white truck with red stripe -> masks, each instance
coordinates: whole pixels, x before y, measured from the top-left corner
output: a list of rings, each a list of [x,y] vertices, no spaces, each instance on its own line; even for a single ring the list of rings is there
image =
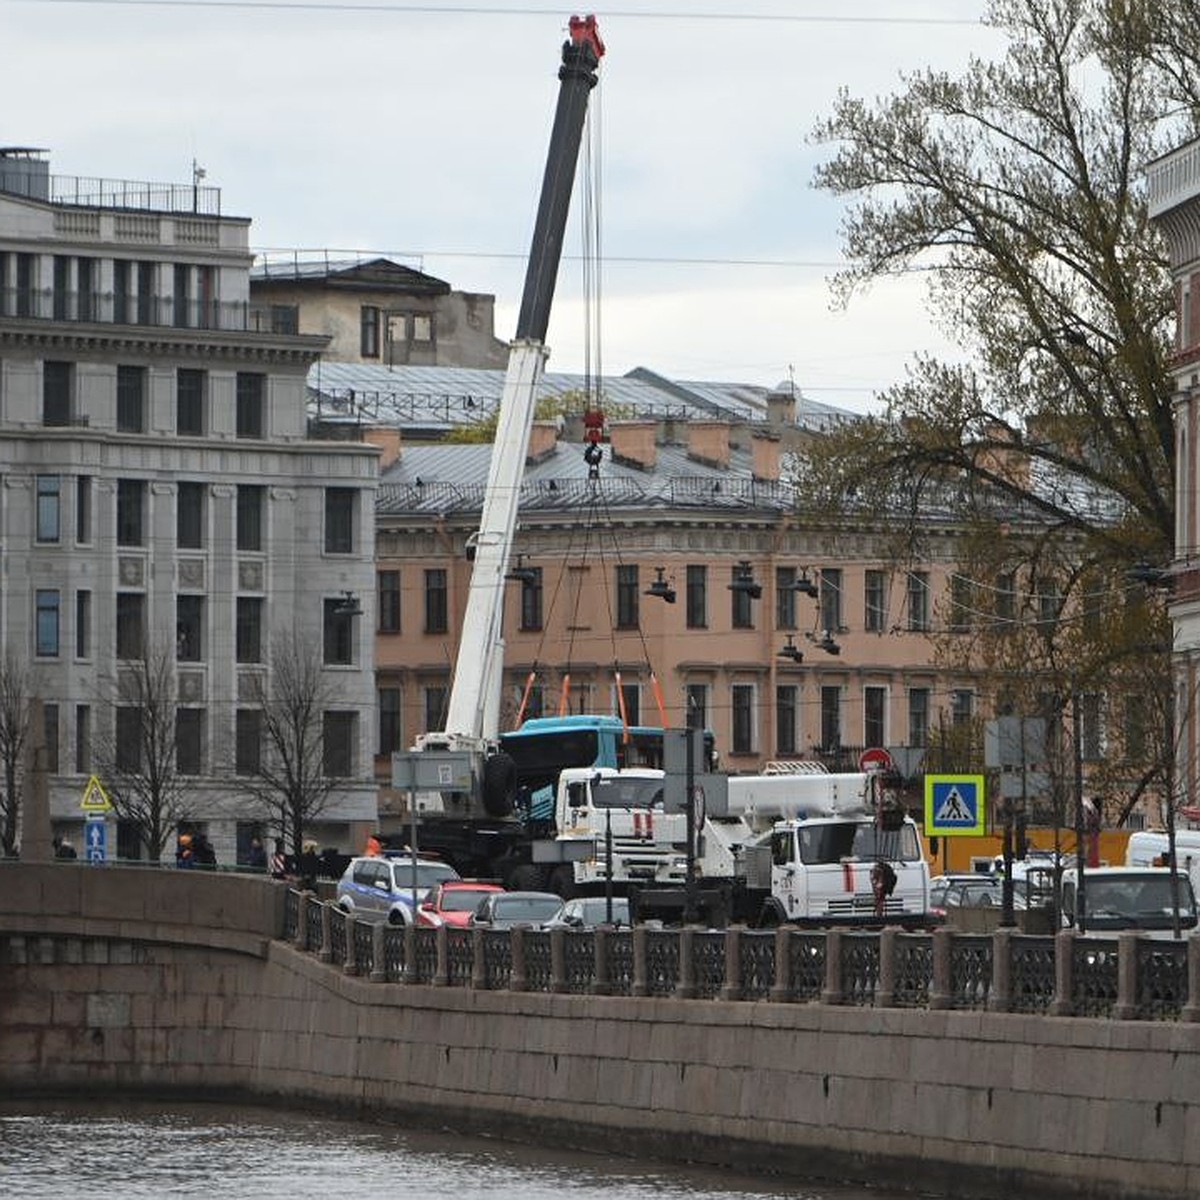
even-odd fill
[[[879,773],[830,774],[802,763],[803,770],[728,778],[727,800],[720,811],[707,811],[697,851],[698,880],[689,901],[698,919],[715,925],[738,920],[761,928],[786,923],[818,926],[898,924],[911,928],[929,924],[929,871],[916,823],[888,796]],[[638,917],[677,917],[686,899],[680,888],[638,889],[634,904]]]

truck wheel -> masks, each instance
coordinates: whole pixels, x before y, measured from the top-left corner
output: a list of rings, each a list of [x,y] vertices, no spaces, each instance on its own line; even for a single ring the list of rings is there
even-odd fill
[[[537,865],[525,864],[513,869],[509,886],[510,890],[535,891],[547,891],[548,883],[546,868]]]
[[[577,893],[573,868],[569,866],[560,866],[555,868],[550,877],[550,890],[565,900],[572,899]]]
[[[764,904],[757,923],[757,928],[764,929],[775,929],[785,922],[782,911],[776,903],[768,901]]]
[[[516,769],[514,760],[508,754],[500,752],[485,760],[483,769],[482,796],[484,809],[489,816],[499,818],[510,816],[513,812],[516,790]]]

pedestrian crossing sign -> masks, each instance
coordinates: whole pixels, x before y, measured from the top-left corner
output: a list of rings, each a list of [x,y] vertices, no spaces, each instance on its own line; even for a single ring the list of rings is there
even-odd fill
[[[983,775],[925,775],[925,833],[929,836],[982,835],[985,831],[985,780]]]

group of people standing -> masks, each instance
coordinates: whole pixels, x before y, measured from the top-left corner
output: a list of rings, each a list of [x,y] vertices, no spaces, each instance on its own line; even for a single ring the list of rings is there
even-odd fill
[[[216,868],[217,862],[215,850],[204,832],[179,834],[176,850],[176,866],[180,868],[195,868],[212,870]]]

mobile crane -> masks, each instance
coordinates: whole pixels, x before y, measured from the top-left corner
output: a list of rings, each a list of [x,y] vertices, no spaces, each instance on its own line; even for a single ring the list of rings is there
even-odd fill
[[[479,530],[467,545],[474,562],[443,732],[427,732],[417,741],[417,753],[458,755],[470,770],[446,769],[447,786],[439,785],[439,816],[423,828],[422,842],[469,871],[488,870],[519,842],[519,826],[512,820],[517,782],[514,760],[499,750],[499,716],[504,659],[503,594],[516,527],[519,495],[535,408],[536,393],[548,354],[545,341],[590,92],[598,81],[596,72],[605,50],[593,16],[571,18],[558,75],[560,88],[514,340],[511,344]]]

